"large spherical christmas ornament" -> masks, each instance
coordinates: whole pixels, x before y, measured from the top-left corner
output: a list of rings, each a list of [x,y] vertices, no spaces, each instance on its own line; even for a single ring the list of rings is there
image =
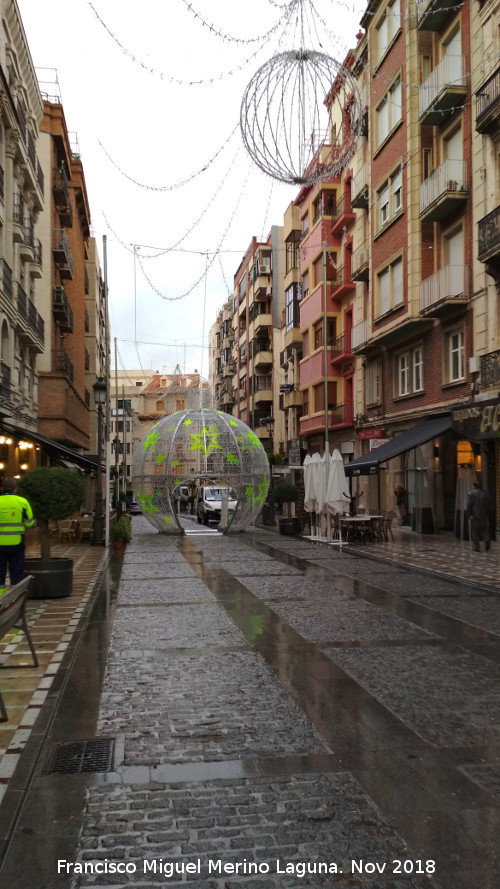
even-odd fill
[[[299,49],[278,54],[261,66],[248,85],[243,96],[240,112],[240,126],[243,140],[248,153],[263,172],[280,181],[292,184],[313,183],[336,175],[343,169],[354,152],[363,122],[361,100],[354,79],[346,68],[327,55],[313,50]],[[336,103],[340,106],[330,115],[330,107]],[[337,119],[341,124],[334,129],[331,121]]]
[[[266,453],[258,437],[240,420],[221,411],[201,408],[182,410],[159,420],[136,450],[133,466],[134,492],[141,505],[143,515],[162,533],[185,533],[179,514],[179,492],[188,487],[190,498],[200,485],[211,485],[226,488],[231,496],[226,531],[242,531],[255,521],[265,502],[269,486],[269,465]]]

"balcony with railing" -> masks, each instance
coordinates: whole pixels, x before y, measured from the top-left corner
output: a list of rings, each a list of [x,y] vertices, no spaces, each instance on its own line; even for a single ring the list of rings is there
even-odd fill
[[[485,82],[476,94],[476,128],[477,132],[493,135],[498,132],[500,120],[500,66]]]
[[[4,199],[4,180],[5,178],[4,173],[4,169],[0,164],[0,199],[3,203]]]
[[[0,285],[5,296],[10,300],[12,300],[13,293],[12,274],[12,270],[3,257],[0,261]]]
[[[428,221],[435,221],[458,209],[466,202],[468,195],[468,185],[467,162],[461,159],[449,159],[436,168],[429,177],[421,183],[419,193],[419,205],[420,217]]]
[[[338,365],[350,360],[354,357],[351,348],[351,330],[347,330],[338,337],[337,337],[330,349],[330,362],[332,366]]]
[[[42,248],[42,243],[39,239],[35,239],[34,245],[33,256],[32,264],[30,272],[32,276],[38,278],[42,276],[43,255]]]
[[[417,0],[417,17],[418,27],[422,30],[440,31],[445,23],[457,8],[450,0]]]
[[[355,219],[355,214],[352,209],[350,197],[348,192],[342,195],[337,201],[333,209],[333,215],[331,229],[331,233],[334,235],[341,235],[345,227],[348,228]]]
[[[369,250],[368,246],[362,246],[355,249],[352,254],[351,263],[351,279],[354,281],[369,281]]]
[[[449,265],[440,269],[434,274],[423,280],[420,285],[420,314],[430,314],[434,317],[450,316],[458,310],[462,310],[463,306],[467,304],[470,292],[469,281],[469,270],[467,265]]]
[[[64,350],[58,350],[55,355],[55,371],[63,373],[71,383],[73,382],[74,372],[73,364]]]
[[[364,320],[354,325],[351,330],[351,348],[353,352],[355,352],[364,346],[368,339],[368,320],[364,318]]]
[[[13,224],[13,238],[14,242],[19,243],[24,240],[24,231],[25,205],[23,195],[16,192],[13,196],[13,214],[12,218]]]
[[[355,284],[351,278],[350,271],[345,266],[341,266],[336,269],[334,278],[330,279],[331,291],[331,299],[335,302],[340,302],[343,298],[345,296],[355,290]]]
[[[367,174],[367,165],[364,165],[351,180],[351,207],[358,209],[367,209],[369,200]]]
[[[11,369],[8,365],[1,361],[0,368],[0,397],[3,399],[9,400],[11,396]]]
[[[337,405],[332,409],[330,417],[330,427],[349,426],[353,425],[353,407],[352,403],[346,404],[342,403]]]
[[[54,317],[58,324],[61,331],[66,333],[73,331],[73,315],[71,307],[69,304],[66,292],[62,286],[56,286],[53,290],[53,297],[52,308]]]
[[[426,125],[439,126],[444,123],[456,106],[461,106],[467,91],[465,58],[461,56],[446,55],[434,69],[426,80],[419,88],[419,111],[420,123]]]
[[[53,252],[54,260],[59,267],[59,273],[62,278],[67,278],[72,279],[73,275],[72,266],[73,266],[72,257],[67,237],[64,229],[53,229]]]
[[[31,344],[39,352],[43,351],[44,345],[44,321],[20,284],[18,282],[17,287],[17,308],[16,331],[20,339]]]
[[[500,206],[478,221],[478,257],[480,261],[485,263],[495,269],[500,270]]]

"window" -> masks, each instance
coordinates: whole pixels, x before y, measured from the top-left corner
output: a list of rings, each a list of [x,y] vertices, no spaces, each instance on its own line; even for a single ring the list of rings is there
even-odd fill
[[[381,359],[370,362],[368,362],[365,368],[365,405],[376,405],[381,403]]]
[[[377,274],[378,308],[378,315],[380,316],[393,309],[399,306],[403,303],[403,264],[402,257],[399,257]]]
[[[377,127],[378,147],[382,144],[400,121],[402,117],[402,95],[400,78],[398,78],[391,86],[376,109],[376,121]]]
[[[463,380],[465,375],[465,350],[464,331],[462,329],[449,332],[446,337],[445,359],[447,363],[445,370],[445,374],[447,382],[453,382]]]
[[[325,393],[324,382],[322,382],[313,387],[314,401],[314,412],[317,413],[324,412],[325,406]],[[337,403],[337,383],[334,381],[328,381],[327,388],[328,409],[334,408]]]
[[[285,290],[285,330],[288,331],[295,327],[299,327],[299,313],[298,290],[298,283],[294,283]]]
[[[286,242],[286,274],[293,269],[298,269],[300,265],[299,247],[300,243],[299,233],[294,231],[291,236]]]
[[[402,171],[400,166],[383,184],[377,193],[378,197],[379,210],[378,219],[378,226],[379,232],[388,224],[402,211]]]
[[[387,6],[376,28],[376,53],[377,61],[380,61],[394,38],[400,29],[400,21],[399,0],[392,0]]]
[[[324,343],[323,338],[323,320],[319,320],[314,326],[314,350],[322,347]],[[327,340],[328,344],[332,344],[335,340],[336,323],[335,319],[329,319],[327,322]]]
[[[398,354],[395,359],[396,365],[395,371],[396,389],[395,395],[400,397],[423,391],[423,347],[420,345],[412,349],[407,350]]]

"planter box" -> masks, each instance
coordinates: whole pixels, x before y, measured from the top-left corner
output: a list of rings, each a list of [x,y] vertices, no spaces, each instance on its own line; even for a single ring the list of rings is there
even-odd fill
[[[299,534],[300,528],[298,519],[295,517],[293,518],[279,519],[279,533],[283,535],[295,536]]]
[[[68,558],[59,558],[55,557],[45,561],[40,558],[28,558],[25,562],[25,575],[33,575],[34,579],[29,595],[29,599],[61,598],[69,596],[72,592],[73,570],[73,560]]]

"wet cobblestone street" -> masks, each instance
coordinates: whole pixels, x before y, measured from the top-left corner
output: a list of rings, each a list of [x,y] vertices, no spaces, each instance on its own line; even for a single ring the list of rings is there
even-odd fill
[[[286,889],[300,886],[348,889],[499,889],[500,877],[498,842],[500,815],[500,601],[496,590],[402,567],[262,531],[228,537],[202,531],[175,539],[158,536],[141,516],[134,520],[134,537],[124,556],[96,721],[70,728],[70,735],[113,740],[112,766],[94,774],[54,775],[40,767],[33,782],[34,802],[24,810],[0,875],[14,889],[26,885],[15,872],[15,852],[42,833],[33,813],[36,801],[54,817],[42,851],[35,852],[33,889],[182,886],[192,889]],[[75,717],[66,703],[59,721],[68,726]],[[79,808],[69,816],[72,790],[82,798]],[[75,673],[74,690],[82,688]]]

